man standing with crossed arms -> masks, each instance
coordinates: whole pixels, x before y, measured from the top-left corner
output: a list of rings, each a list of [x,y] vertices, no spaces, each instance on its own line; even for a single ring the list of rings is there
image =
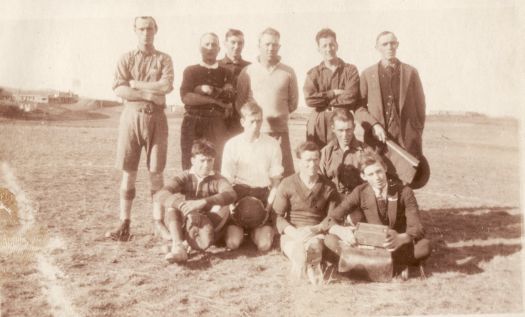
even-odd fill
[[[117,65],[113,87],[115,94],[124,100],[124,108],[120,120],[117,152],[116,167],[123,171],[120,192],[120,225],[116,230],[106,233],[106,237],[121,241],[128,241],[130,237],[130,223],[132,203],[135,196],[135,185],[138,166],[142,149],[146,149],[146,159],[149,173],[151,196],[163,187],[163,171],[166,166],[168,130],[167,118],[164,112],[165,106],[165,95],[173,90],[173,66],[170,56],[155,49],[153,42],[158,29],[157,23],[153,17],[144,16],[135,18],[134,29],[138,39],[138,47],[122,56]],[[167,231],[162,218],[156,217],[155,222],[157,230],[166,235]]]

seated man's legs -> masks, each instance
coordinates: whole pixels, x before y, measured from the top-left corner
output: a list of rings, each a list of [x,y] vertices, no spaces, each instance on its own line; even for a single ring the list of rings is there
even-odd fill
[[[168,227],[172,242],[172,247],[170,252],[166,255],[166,259],[170,262],[182,262],[187,260],[187,253],[185,248],[182,243],[184,238],[183,223],[183,216],[181,211],[175,208],[169,207],[166,210],[166,215],[167,227]]]
[[[322,258],[323,248],[323,241],[320,236],[316,236],[304,241],[295,239],[284,234],[281,237],[281,249],[291,262],[291,272],[294,277],[299,278],[306,273],[313,284],[319,283],[322,278],[322,273],[320,270],[320,263]],[[317,269],[317,273],[313,272]],[[321,276],[315,276],[316,274]]]
[[[339,260],[342,250],[340,245],[341,241],[338,237],[332,234],[327,234],[324,239],[324,246],[327,248],[324,248],[323,253],[323,258],[328,261],[334,264],[337,264]]]
[[[259,251],[265,252],[270,250],[272,246],[275,233],[273,226],[268,225],[264,225],[264,226],[252,229],[250,236],[252,240],[257,247]]]
[[[392,253],[393,261],[395,265],[405,266],[408,265],[419,265],[423,261],[427,259],[430,255],[431,251],[430,241],[427,239],[422,239],[416,242],[404,245]]]
[[[234,224],[231,224],[227,226],[225,236],[225,243],[227,248],[231,250],[234,250],[239,248],[243,241],[244,237],[244,229],[241,227]]]

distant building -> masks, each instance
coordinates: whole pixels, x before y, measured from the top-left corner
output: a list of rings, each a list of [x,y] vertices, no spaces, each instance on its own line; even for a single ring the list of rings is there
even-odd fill
[[[37,91],[39,90],[25,90],[5,88],[0,88],[0,106],[6,106],[17,107],[22,110],[27,112],[37,109],[39,105],[51,105],[69,104],[78,102],[78,96],[70,91],[66,92],[47,90]]]

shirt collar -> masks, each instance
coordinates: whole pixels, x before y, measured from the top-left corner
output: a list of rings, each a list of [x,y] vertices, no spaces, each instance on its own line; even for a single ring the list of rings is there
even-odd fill
[[[336,69],[341,67],[344,66],[345,63],[344,62],[341,58],[338,57],[336,60]],[[323,61],[319,64],[319,68],[322,69],[329,69],[326,65],[324,61]]]
[[[189,171],[190,174],[196,177],[199,183],[201,182],[208,177],[215,175],[215,171],[213,171],[208,175],[202,178],[198,176],[193,167],[191,167]]]
[[[273,72],[273,70],[274,70],[279,66],[281,58],[280,56],[277,56],[277,63],[272,66],[268,67],[268,68],[263,65],[262,64],[260,61],[260,57],[257,57],[258,64],[264,69],[270,71],[268,72]]]
[[[381,198],[386,200],[388,196],[388,184],[386,184],[383,188],[378,190],[378,189],[372,187],[373,191],[374,191],[376,199],[377,198]]]
[[[354,137],[352,139],[350,144],[349,145],[349,149],[355,149],[359,148],[359,144],[357,140],[354,135]],[[337,149],[341,149],[343,150],[340,146],[338,142],[337,138],[333,137],[335,138],[331,141],[333,143],[334,149],[339,150]]]
[[[156,50],[154,46],[141,48],[139,45],[137,48],[136,54],[152,55],[153,54],[157,51]]]
[[[225,55],[221,62],[223,62],[225,64],[243,64],[244,61],[241,56],[238,60],[235,60],[235,61],[226,55]]]
[[[207,64],[202,61],[199,64],[199,65],[208,69],[217,69],[219,66],[218,62],[215,62],[215,63],[211,65]]]
[[[396,58],[394,58],[391,62],[389,61],[381,60],[379,64],[385,69],[389,66],[391,66],[395,69],[397,68],[400,63],[400,61]]]

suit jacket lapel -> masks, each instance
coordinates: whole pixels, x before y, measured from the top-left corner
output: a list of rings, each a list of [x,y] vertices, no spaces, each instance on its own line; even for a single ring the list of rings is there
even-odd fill
[[[411,73],[410,69],[406,67],[403,63],[400,63],[400,98],[399,103],[400,111],[399,113],[401,114],[405,103],[408,87],[408,85],[410,81],[410,77]]]
[[[370,223],[380,224],[382,223],[378,213],[377,201],[376,200],[375,194],[372,188],[373,187],[367,186],[367,188],[362,192],[365,197],[363,197],[367,207],[364,211],[367,222]]]
[[[373,68],[371,74],[371,80],[372,86],[368,93],[374,95],[373,97],[369,95],[369,101],[372,100],[376,100],[379,107],[378,112],[377,111],[378,117],[375,118],[380,120],[379,121],[384,127],[385,125],[383,114],[383,108],[379,78],[379,63],[378,63],[373,66]]]

